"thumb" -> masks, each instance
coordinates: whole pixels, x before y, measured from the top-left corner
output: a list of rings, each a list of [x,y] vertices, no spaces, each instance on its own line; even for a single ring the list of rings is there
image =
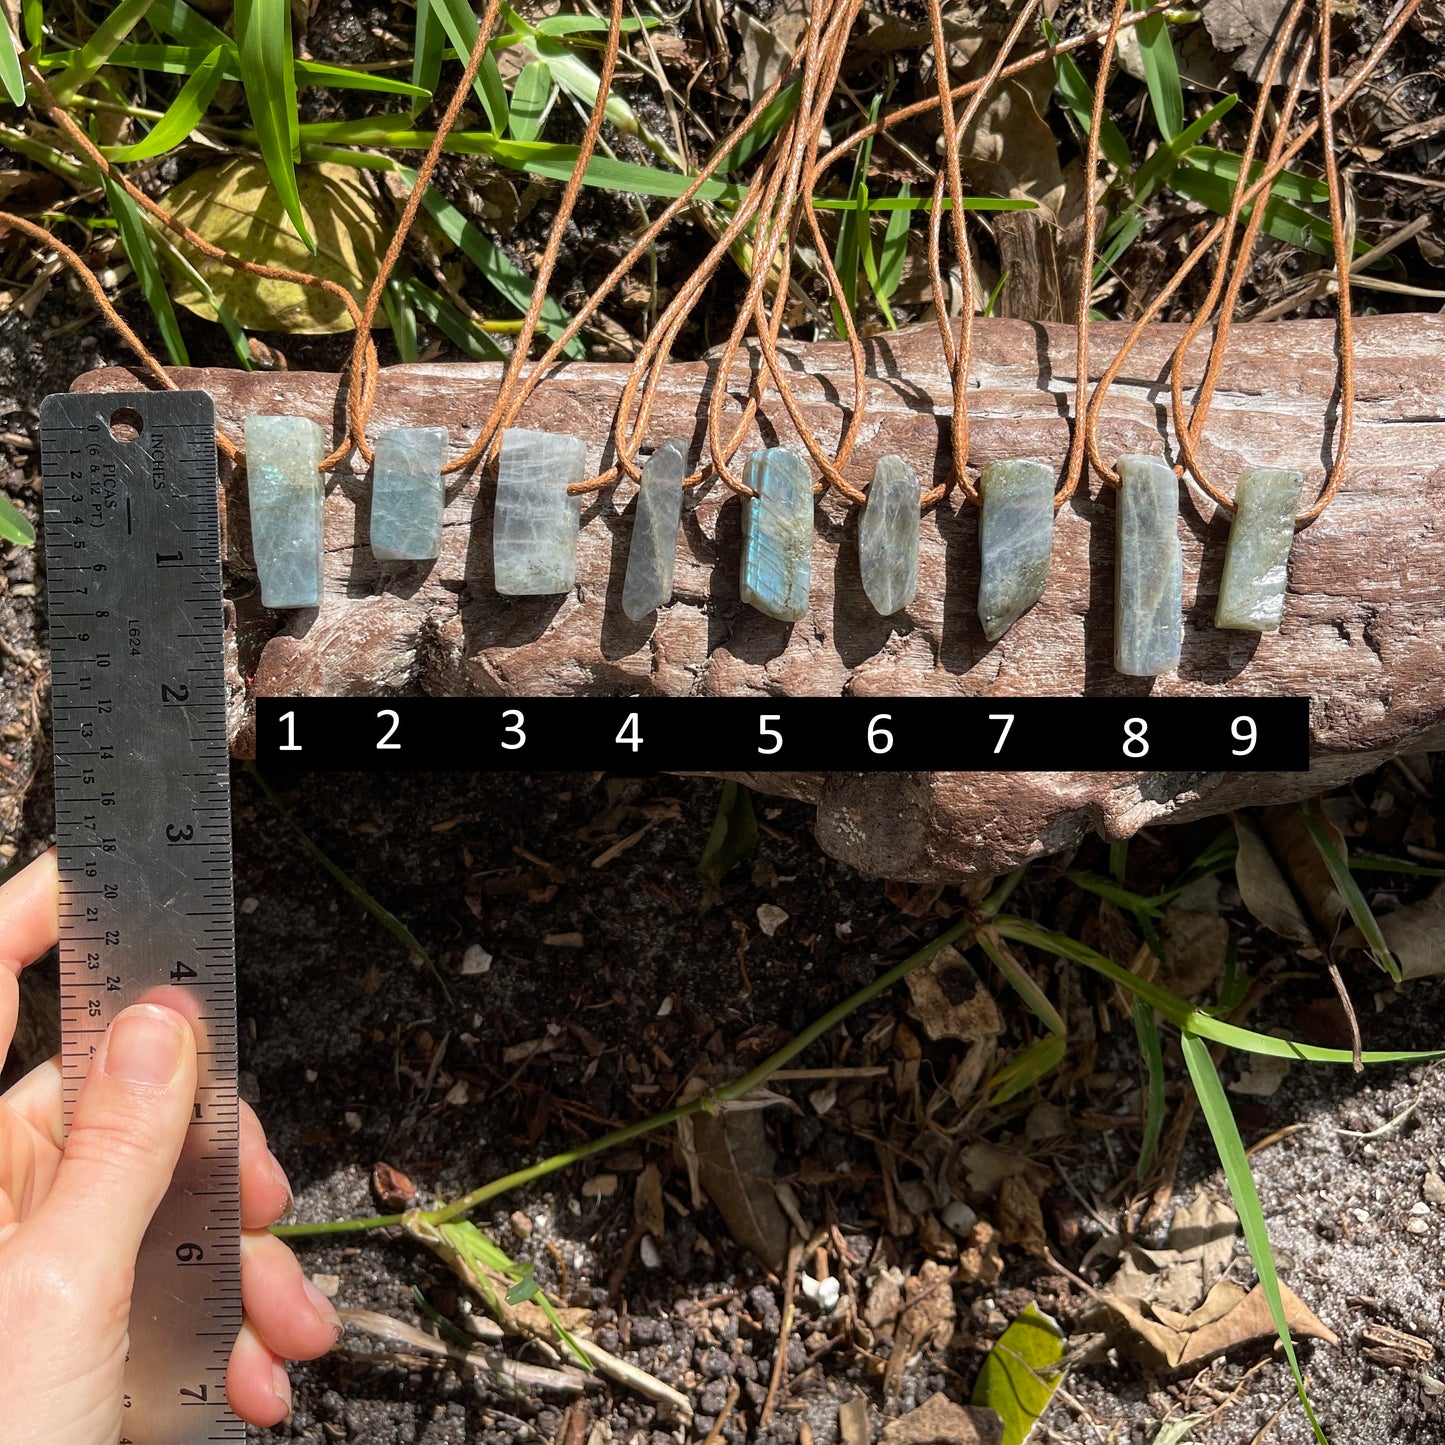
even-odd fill
[[[112,1023],[81,1088],[60,1164],[50,1194],[32,1222],[70,1257],[88,1266],[78,1277],[97,1280],[129,1278],[146,1228],[166,1192],[186,1136],[196,1088],[196,1046],[190,1023],[175,1010],[155,1004],[137,1004],[122,1011]]]

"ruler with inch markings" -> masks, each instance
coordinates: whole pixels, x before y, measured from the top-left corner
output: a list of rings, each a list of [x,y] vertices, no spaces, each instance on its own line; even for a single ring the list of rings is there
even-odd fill
[[[61,889],[60,952],[64,1094],[67,1128],[85,1073],[105,1031],[120,1009],[164,990],[186,990],[185,1009],[198,1022],[199,1076],[193,1116],[171,1189],[157,1211],[139,1257],[131,1316],[122,1440],[137,1445],[198,1445],[245,1440],[244,1425],[225,1406],[225,1368],[241,1322],[237,1072],[231,830],[214,404],[205,392],[50,396],[40,409],[52,677],[56,821]]]

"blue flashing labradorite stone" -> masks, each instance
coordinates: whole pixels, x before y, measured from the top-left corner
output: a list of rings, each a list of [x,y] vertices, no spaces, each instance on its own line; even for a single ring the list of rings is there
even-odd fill
[[[493,555],[496,590],[502,595],[551,595],[569,592],[574,584],[582,497],[568,494],[567,486],[584,479],[586,472],[585,445],[579,437],[521,429],[505,430],[500,451],[494,524]]]
[[[639,621],[672,599],[677,537],[683,502],[683,481],[688,471],[685,442],[670,439],[657,449],[642,470],[629,550],[622,599],[623,612],[633,621]]]
[[[858,543],[861,581],[867,598],[879,614],[886,617],[909,606],[917,591],[920,540],[920,486],[915,471],[896,455],[885,455],[877,461],[859,525]]]
[[[1220,629],[1266,632],[1279,629],[1287,583],[1288,562],[1304,478],[1302,472],[1271,468],[1250,468],[1241,474],[1236,488],[1236,509],[1229,535],[1215,621]]]
[[[986,463],[980,474],[981,511],[979,524],[980,570],[978,614],[987,641],[996,641],[1042,596],[1050,570],[1053,540],[1055,479],[1053,470],[1039,461],[1009,460]]]
[[[247,488],[253,551],[260,583],[262,604],[271,609],[319,607],[321,588],[324,492],[320,466],[324,453],[323,433],[315,421],[291,416],[257,415],[244,419]]]
[[[770,617],[789,622],[800,620],[807,612],[814,527],[814,502],[811,479],[806,465],[794,454],[780,447],[754,452],[749,459],[746,482],[756,495],[743,501],[740,582],[742,599]]]
[[[384,561],[430,561],[439,555],[444,497],[441,469],[447,446],[446,428],[393,428],[378,435],[374,453],[370,532],[370,544],[376,559]]]
[[[1178,667],[1182,643],[1182,559],[1178,533],[1178,481],[1172,469],[1157,458],[1128,454],[1119,458],[1118,465],[1115,649],[1115,670],[1126,676],[1151,677]]]

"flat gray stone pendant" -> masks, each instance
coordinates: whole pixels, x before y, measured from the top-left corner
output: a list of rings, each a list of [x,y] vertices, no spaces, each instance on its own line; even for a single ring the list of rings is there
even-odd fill
[[[886,455],[877,461],[859,525],[858,543],[862,588],[878,614],[888,616],[911,605],[917,591],[920,539],[920,487],[915,471],[898,456]]]
[[[1053,544],[1055,474],[1050,467],[1032,460],[1010,460],[986,463],[980,474],[981,507],[979,524],[980,574],[978,613],[986,639],[996,641],[1042,596],[1050,570]]]
[[[1117,501],[1115,668],[1122,675],[1149,677],[1172,670],[1179,664],[1182,640],[1182,559],[1178,535],[1178,481],[1172,469],[1157,458],[1128,454],[1117,461],[1120,485]]]
[[[381,561],[430,561],[439,555],[444,497],[441,470],[447,447],[446,428],[392,428],[379,434],[374,451],[372,496],[370,520],[370,543],[374,556]]]
[[[740,582],[742,599],[770,617],[789,622],[800,620],[807,611],[814,530],[814,500],[808,467],[795,455],[782,447],[753,452],[748,463],[746,482],[756,495],[743,501]]]
[[[1250,468],[1241,474],[1236,491],[1236,508],[1229,535],[1215,621],[1218,628],[1259,632],[1278,630],[1282,614],[1289,556],[1304,477],[1301,472],[1270,468]]]
[[[521,429],[505,430],[500,451],[494,522],[493,555],[496,590],[503,595],[550,595],[569,592],[574,584],[582,497],[568,494],[566,487],[585,478],[586,454],[581,438]]]
[[[262,605],[271,609],[319,607],[321,591],[324,489],[320,466],[325,451],[321,427],[306,418],[255,414],[244,419],[247,488],[253,549],[260,583]]]
[[[683,503],[683,481],[688,471],[686,443],[671,439],[656,450],[643,468],[635,510],[622,598],[623,613],[632,621],[639,621],[672,599],[677,537]]]

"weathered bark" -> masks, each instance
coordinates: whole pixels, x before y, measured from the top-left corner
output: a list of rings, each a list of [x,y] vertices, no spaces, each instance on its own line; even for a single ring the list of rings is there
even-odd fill
[[[741,604],[737,587],[738,501],[723,487],[702,488],[680,534],[675,602],[649,623],[631,624],[620,608],[633,487],[586,500],[575,592],[563,598],[503,599],[491,589],[489,478],[457,478],[447,507],[442,556],[434,565],[382,571],[366,547],[368,484],[361,468],[340,472],[328,493],[326,598],[317,613],[267,614],[256,595],[243,488],[223,473],[237,673],[232,746],[243,756],[253,747],[249,703],[255,695],[433,694],[954,695],[1143,695],[1151,686],[1112,671],[1113,501],[1107,491],[1078,496],[1058,515],[1052,575],[1043,600],[995,645],[986,645],[977,620],[976,511],[956,496],[925,518],[918,598],[906,615],[880,620],[859,587],[854,516],[831,495],[820,504],[809,617],[788,627]],[[934,880],[995,871],[1067,845],[1091,828],[1117,839],[1150,822],[1197,817],[1236,805],[1302,796],[1366,771],[1395,753],[1445,744],[1445,318],[1414,315],[1358,321],[1355,442],[1345,483],[1327,514],[1295,538],[1284,628],[1262,638],[1212,628],[1228,520],[1191,489],[1183,507],[1185,634],[1180,672],[1152,683],[1155,695],[1311,695],[1312,773],[1304,774],[753,774],[754,785],[816,802],[820,840],[837,855],[878,874]],[[1249,463],[1304,468],[1312,496],[1337,427],[1334,334],[1329,322],[1236,327],[1202,455],[1226,479]],[[1069,440],[1075,337],[1070,329],[999,320],[976,327],[971,462],[1033,455],[1061,465]],[[863,479],[882,452],[902,454],[926,480],[945,471],[950,394],[935,332],[923,327],[870,342],[868,412],[852,473]],[[382,374],[372,426],[447,424],[456,450],[469,443],[497,384],[494,365],[394,367]],[[280,411],[313,417],[329,431],[342,425],[342,389],[335,375],[177,371],[179,384],[213,392],[222,429],[237,439],[246,413]],[[1102,428],[1103,452],[1158,451],[1169,443],[1167,363],[1180,331],[1160,325],[1146,333],[1112,393]],[[625,367],[572,364],[534,393],[519,424],[580,434],[600,467]],[[852,385],[845,349],[829,343],[790,351],[801,406],[825,444],[836,439]],[[669,367],[649,435],[701,443],[711,371],[702,363]],[[793,440],[780,404],[746,446]],[[132,389],[130,375],[113,369],[80,378],[83,390]],[[1095,327],[1094,372],[1118,347],[1122,327]],[[736,398],[748,384],[741,365],[729,380]],[[1196,376],[1204,342],[1189,357]]]

